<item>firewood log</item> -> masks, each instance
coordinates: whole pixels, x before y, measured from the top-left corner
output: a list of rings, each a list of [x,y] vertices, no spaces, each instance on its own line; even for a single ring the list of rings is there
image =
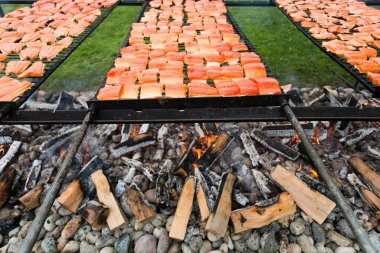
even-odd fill
[[[84,205],[79,208],[77,212],[80,215],[84,218],[94,227],[100,229],[106,224],[108,215],[109,215],[109,209],[104,206],[96,201],[92,200],[90,201],[89,201]]]
[[[40,198],[44,188],[43,189],[43,185],[38,185],[33,189],[28,192],[21,197],[20,196],[19,200],[28,210],[32,210],[35,208],[40,206]]]
[[[13,182],[16,176],[16,170],[12,167],[6,167],[2,172],[0,175],[0,208],[1,208],[11,195]]]
[[[139,191],[135,185],[131,185],[131,187],[126,191],[127,200],[135,216],[136,220],[140,223],[142,223],[155,217],[156,213],[154,209],[150,206],[148,202],[145,198],[141,191]]]

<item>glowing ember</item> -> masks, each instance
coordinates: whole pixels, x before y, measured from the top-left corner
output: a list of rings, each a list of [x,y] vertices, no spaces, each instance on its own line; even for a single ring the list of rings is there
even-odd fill
[[[297,170],[297,172],[300,172],[301,171],[303,166],[301,165],[303,164],[299,164]]]
[[[310,137],[310,140],[315,143],[319,145],[320,145],[320,142],[318,138],[319,134],[319,128],[318,126],[314,128],[314,132],[313,136]]]
[[[315,170],[311,167],[310,166],[310,170],[309,170],[311,175],[314,179],[318,179],[318,174],[316,170]]]
[[[295,134],[290,141],[289,144],[293,145],[294,144],[295,144],[300,140],[298,134]]]
[[[197,158],[198,160],[201,156],[203,152],[201,151],[203,150],[195,147],[193,147],[192,150],[194,153],[195,154],[197,154]]]
[[[371,122],[371,126],[374,127],[376,127],[380,125],[380,123],[378,122]]]
[[[63,147],[61,147],[60,150],[60,157],[65,157],[67,153],[67,150]]]
[[[4,156],[6,152],[5,151],[5,146],[4,145],[0,145],[0,152],[1,156]]]

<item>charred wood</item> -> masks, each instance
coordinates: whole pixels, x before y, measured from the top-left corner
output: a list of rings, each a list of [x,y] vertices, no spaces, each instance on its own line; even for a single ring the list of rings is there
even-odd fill
[[[107,208],[103,205],[97,202],[97,201],[92,200],[87,202],[78,209],[78,214],[82,216],[89,224],[94,227],[100,229],[106,224],[108,215],[109,215],[109,209]]]
[[[12,190],[13,182],[16,176],[16,170],[12,167],[6,167],[0,174],[0,209],[12,194]]]

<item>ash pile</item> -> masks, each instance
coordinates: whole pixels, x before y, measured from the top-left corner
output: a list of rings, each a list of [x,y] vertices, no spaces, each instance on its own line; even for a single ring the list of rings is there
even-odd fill
[[[310,162],[295,131],[286,123],[203,123],[199,124],[158,124],[94,125],[88,130],[47,220],[34,247],[33,252],[147,252],[215,252],[263,252],[352,253],[361,251],[351,230],[327,188]],[[75,126],[20,125],[2,127],[0,136],[0,252],[18,252],[34,218],[65,157],[79,127]],[[334,179],[376,248],[380,252],[380,122],[314,122],[302,122],[304,129],[321,157],[328,166]],[[347,89],[327,89],[301,89],[297,90],[306,106],[380,106],[376,100],[368,99]],[[38,103],[53,104],[36,97]],[[74,97],[77,104],[82,100]]]

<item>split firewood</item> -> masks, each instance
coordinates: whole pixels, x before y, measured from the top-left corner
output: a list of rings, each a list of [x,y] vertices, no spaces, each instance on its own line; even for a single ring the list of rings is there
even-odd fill
[[[3,174],[4,170],[12,159],[15,157],[18,151],[21,146],[21,142],[19,141],[13,141],[13,142],[9,148],[7,152],[0,160],[0,175]]]
[[[232,193],[236,179],[235,175],[231,173],[226,173],[228,174],[223,175],[221,186],[220,185],[221,192],[219,195],[218,200],[216,205],[216,209],[212,216],[210,216],[206,225],[206,231],[212,232],[214,234],[218,236],[223,237],[227,231],[228,223],[231,213],[232,197]]]
[[[92,226],[99,229],[103,228],[107,221],[107,218],[109,214],[109,209],[107,208],[103,205],[97,202],[97,201],[92,200],[90,201],[89,201],[78,209],[78,214],[85,218],[88,223]]]
[[[346,177],[348,181],[354,188],[357,192],[360,197],[372,210],[376,211],[380,211],[380,198],[378,197],[370,190],[368,188],[357,176],[357,175],[353,173],[349,173]]]
[[[377,173],[368,165],[358,157],[354,156],[348,160],[348,164],[359,173],[360,173],[363,178],[366,182],[371,188],[374,193],[379,197],[380,197],[380,175]]]
[[[278,165],[274,171],[271,174],[272,179],[291,195],[294,200],[299,207],[313,219],[321,225],[327,217],[329,215],[336,205],[335,203],[321,193],[313,191],[301,180],[286,169]]]
[[[107,218],[107,224],[111,230],[121,226],[127,223],[128,221],[120,207],[119,204],[110,190],[110,187],[107,179],[102,170],[101,169],[91,174],[91,178],[96,188],[97,195],[100,202],[104,204],[109,210],[110,212]]]
[[[373,207],[377,209],[377,211],[380,211],[380,198],[375,194],[371,191],[365,188],[366,187],[361,187],[360,190],[361,193],[364,197],[372,206]]]
[[[268,225],[275,221],[291,215],[296,212],[296,206],[293,199],[289,193],[284,192],[280,194],[278,202],[269,206],[262,208],[255,205],[244,209],[236,210],[231,213],[231,220],[233,224],[235,233],[242,232],[249,229],[258,228]]]
[[[43,189],[43,185],[38,185],[33,189],[28,192],[21,197],[20,196],[19,200],[28,210],[32,210],[35,208],[40,206],[40,198],[44,188]]]
[[[208,187],[202,174],[197,167],[195,168],[194,169],[194,173],[197,180],[197,186],[196,195],[197,201],[200,211],[201,216],[201,220],[204,221],[208,219],[209,215],[209,208],[207,200],[208,190],[209,192]]]
[[[195,181],[194,177],[188,177],[185,183],[181,194],[178,203],[169,235],[170,238],[180,240],[184,240],[187,228],[187,226],[192,210],[195,191]]]
[[[58,197],[57,201],[64,207],[74,213],[76,212],[82,201],[84,197],[83,191],[81,189],[80,183],[78,179],[75,179],[68,185],[62,194]]]
[[[156,213],[154,209],[153,209],[145,198],[142,192],[138,189],[137,190],[137,186],[133,184],[129,188],[125,194],[126,194],[128,203],[131,207],[132,211],[135,216],[136,220],[140,223],[142,223],[151,219],[155,217]]]
[[[0,208],[1,208],[11,195],[13,182],[16,176],[16,170],[12,167],[6,167],[2,172],[0,175]]]

